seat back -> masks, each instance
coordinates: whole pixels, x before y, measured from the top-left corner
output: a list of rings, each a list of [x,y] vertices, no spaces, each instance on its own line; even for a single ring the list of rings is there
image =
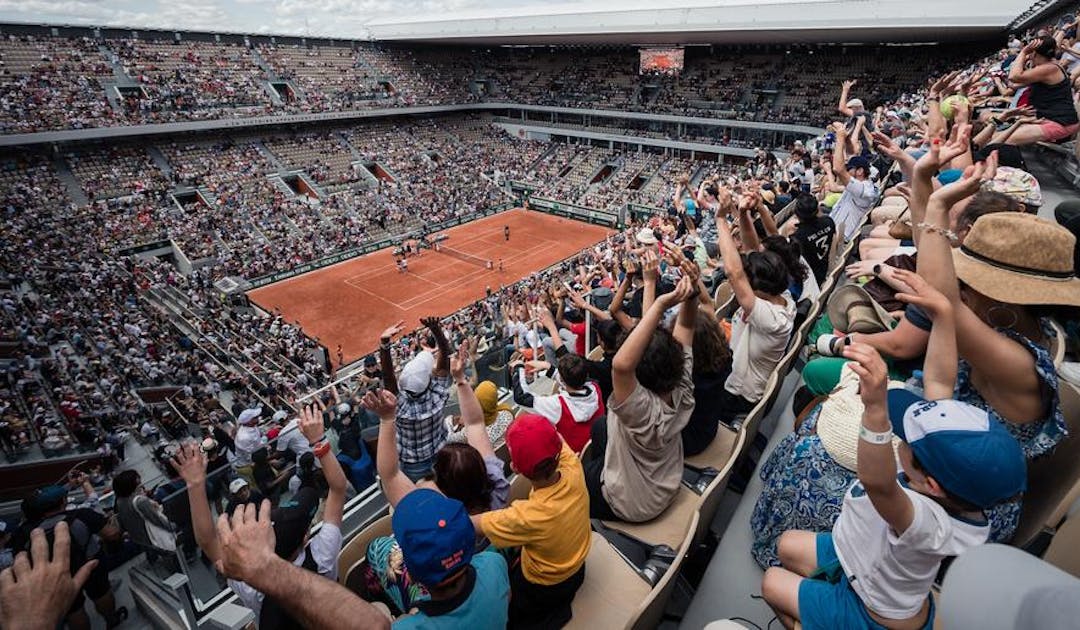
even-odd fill
[[[510,480],[509,501],[512,502],[516,500],[527,499],[532,488],[531,481],[525,476],[521,474],[515,474]]]
[[[1063,362],[1067,343],[1066,334],[1062,326],[1054,319],[1049,320],[1051,326],[1055,332],[1055,336],[1051,341],[1049,349],[1055,368],[1059,368]]]
[[[1024,547],[1031,543],[1040,532],[1053,532],[1064,519],[1069,508],[1080,495],[1080,389],[1064,380],[1058,380],[1060,404],[1068,426],[1068,435],[1059,443],[1051,454],[1028,463],[1028,490],[1025,494],[1020,522],[1012,542],[1015,546]]]
[[[1080,514],[1076,514],[1067,519],[1058,529],[1044,555],[1043,559],[1062,570],[1080,579]]]
[[[730,283],[726,279],[716,287],[713,296],[713,302],[715,307],[719,307],[727,303],[733,296],[733,290]]]
[[[746,417],[741,425],[741,430],[746,432],[748,436],[748,441],[752,443],[760,428],[760,425],[778,394],[780,379],[778,372],[774,370],[770,376],[765,387],[763,394],[760,400],[751,410]]]
[[[603,348],[598,345],[591,350],[587,355],[587,359],[591,361],[599,361],[603,359]]]
[[[345,586],[348,582],[349,573],[363,562],[366,556],[366,550],[373,539],[383,536],[388,536],[392,534],[391,517],[388,513],[374,521],[360,531],[343,546],[338,559],[338,581]]]
[[[698,513],[695,512],[691,519],[690,527],[684,540],[679,546],[675,559],[670,566],[635,612],[627,626],[627,630],[652,630],[658,627],[662,619],[664,610],[675,586],[678,575],[691,549],[696,532],[700,525]]]
[[[737,435],[736,440],[732,454],[713,482],[706,488],[701,497],[701,502],[698,512],[698,519],[693,544],[695,548],[703,541],[719,508],[720,502],[729,482],[735,463],[745,447],[747,432],[740,430]]]

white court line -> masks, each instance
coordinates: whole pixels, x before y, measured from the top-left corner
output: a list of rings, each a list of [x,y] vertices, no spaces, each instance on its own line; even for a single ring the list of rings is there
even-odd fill
[[[344,283],[353,288],[364,292],[400,310],[406,310],[396,303],[382,296],[375,293],[364,287],[356,285],[347,280]]]

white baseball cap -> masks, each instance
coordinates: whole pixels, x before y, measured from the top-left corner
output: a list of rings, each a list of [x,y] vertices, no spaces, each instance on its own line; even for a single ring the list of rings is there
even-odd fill
[[[241,478],[237,478],[231,482],[229,486],[229,490],[230,494],[236,494],[241,490],[249,485],[245,479]]]

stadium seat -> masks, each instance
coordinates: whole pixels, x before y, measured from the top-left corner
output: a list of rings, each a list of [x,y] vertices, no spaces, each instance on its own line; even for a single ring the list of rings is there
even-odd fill
[[[384,515],[371,523],[363,529],[345,544],[339,554],[338,563],[338,580],[342,585],[350,586],[350,574],[364,562],[368,545],[376,538],[383,536],[388,536],[392,534],[390,515]]]
[[[523,475],[519,474],[515,474],[510,480],[510,488],[508,498],[509,502],[528,498],[532,488],[531,481]]]
[[[599,346],[595,346],[587,355],[587,359],[591,361],[599,361],[603,359],[603,348]]]
[[[1069,518],[1058,528],[1051,541],[1049,546],[1043,556],[1046,561],[1080,579],[1080,514],[1075,514]]]
[[[739,437],[739,431],[721,423],[713,440],[705,450],[695,455],[685,457],[684,463],[698,468],[712,467],[720,471],[735,453],[735,447]]]
[[[1030,462],[1028,466],[1028,490],[1024,496],[1020,523],[1012,541],[1015,546],[1025,548],[1035,543],[1041,534],[1052,535],[1057,529],[1073,504],[1080,496],[1080,388],[1059,379],[1059,394],[1061,407],[1068,426],[1068,434],[1049,455]]]
[[[1054,319],[1049,319],[1050,325],[1055,330],[1055,335],[1050,344],[1049,349],[1055,368],[1059,368],[1064,360],[1065,353],[1067,342],[1067,336],[1062,326]]]
[[[656,628],[659,624],[681,568],[691,548],[694,532],[698,527],[698,517],[696,513],[690,516],[689,527],[682,539],[672,546],[678,551],[672,564],[652,589],[644,579],[600,534],[592,532],[592,544],[586,563],[586,577],[572,604],[573,618],[564,628],[595,630],[643,630]]]
[[[640,523],[633,523],[618,521],[602,521],[606,527],[619,531],[652,545],[667,545],[675,549],[686,533],[692,515],[696,515],[702,504],[704,495],[700,495],[681,484],[671,504],[659,515],[654,519]],[[711,490],[721,480],[719,475],[709,487]]]

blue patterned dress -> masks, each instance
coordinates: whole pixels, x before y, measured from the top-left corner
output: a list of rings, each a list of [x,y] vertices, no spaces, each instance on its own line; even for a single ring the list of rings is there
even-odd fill
[[[753,534],[752,555],[761,567],[779,566],[775,542],[784,531],[798,529],[819,532],[831,531],[838,517],[846,490],[856,478],[856,474],[839,465],[829,456],[816,433],[816,425],[820,409],[819,405],[806,418],[798,430],[781,441],[760,469],[764,487],[752,513],[751,526]],[[1049,351],[1009,330],[997,330],[1025,346],[1035,357],[1036,371],[1041,383],[1047,416],[1042,420],[1024,424],[1015,424],[1000,416],[972,386],[971,367],[966,361],[960,360],[954,398],[985,410],[993,419],[1002,423],[1019,442],[1029,461],[1049,453],[1066,435],[1066,424],[1059,404],[1057,375]],[[1021,514],[1021,501],[999,504],[988,512],[991,529],[990,540],[996,542],[1008,541],[1015,531]],[[1055,334],[1045,320],[1041,326],[1048,339]]]

